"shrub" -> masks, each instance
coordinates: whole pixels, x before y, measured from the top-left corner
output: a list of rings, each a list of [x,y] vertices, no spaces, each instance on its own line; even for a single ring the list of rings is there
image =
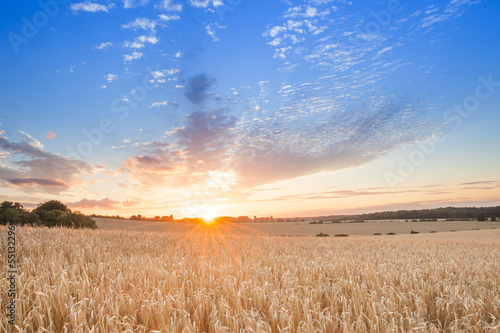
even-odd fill
[[[431,231],[428,233],[436,233],[436,231]]]
[[[382,235],[382,233],[374,233],[374,235]]]
[[[330,235],[326,234],[325,234],[321,232],[315,236],[318,237],[327,237]]]
[[[336,234],[333,236],[338,237],[348,237],[348,235],[346,234]]]
[[[412,229],[411,234],[419,234],[419,232],[417,231],[413,231]]]
[[[386,234],[388,235],[396,235],[396,233],[390,232],[388,233]]]

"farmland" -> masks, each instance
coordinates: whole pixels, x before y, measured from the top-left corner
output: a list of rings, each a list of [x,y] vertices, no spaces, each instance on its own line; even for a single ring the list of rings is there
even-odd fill
[[[392,331],[441,332],[462,331],[491,332],[500,329],[500,253],[499,230],[487,230],[446,233],[386,236],[359,236],[343,238],[285,237],[221,233],[219,228],[199,226],[195,232],[144,232],[128,230],[82,230],[20,227],[16,230],[18,241],[17,324],[21,332],[313,332],[385,332]],[[480,240],[449,240],[424,238],[489,232],[495,236],[487,242]],[[7,298],[5,273],[3,269],[0,273],[0,293],[3,309]],[[2,258],[6,253],[6,227],[0,229],[2,237]],[[8,331],[6,317],[1,317],[1,331]]]
[[[282,222],[227,224],[220,227],[220,232],[232,234],[277,235],[315,235],[321,232],[331,235],[339,234],[356,235],[372,235],[376,233],[386,234],[391,232],[398,234],[410,234],[411,230],[426,233],[433,231],[439,232],[462,231],[470,230],[500,228],[500,222],[453,221],[425,222],[407,222],[399,220],[395,221],[368,221],[364,223],[342,223],[310,224],[307,222]],[[138,221],[96,218],[99,229],[112,230],[133,230],[153,232],[187,232],[192,230],[197,226],[194,224],[167,222]]]

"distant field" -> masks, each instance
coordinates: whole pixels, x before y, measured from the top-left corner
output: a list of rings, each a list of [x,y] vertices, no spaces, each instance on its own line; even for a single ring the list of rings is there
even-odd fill
[[[453,230],[460,231],[482,229],[500,228],[500,222],[449,221],[431,222],[377,221],[371,222],[361,223],[310,224],[307,222],[289,222],[230,224],[221,225],[219,228],[221,233],[240,234],[250,234],[257,235],[261,234],[278,235],[315,235],[321,232],[330,235],[340,234],[355,235],[372,235],[375,233],[380,233],[385,234],[389,233],[404,234],[409,234],[412,229],[421,233],[429,233],[430,231],[443,232],[449,232]],[[138,221],[96,218],[99,229],[110,230],[129,230],[155,232],[189,232],[197,225],[182,223]]]
[[[18,227],[16,231],[17,243],[17,329],[9,326],[5,315],[0,316],[0,332],[137,332],[141,333],[262,332],[274,333],[351,332],[499,332],[500,325],[500,242],[426,240],[437,235],[484,233],[488,231],[386,236],[362,236],[336,238],[224,235],[214,228],[200,228],[198,232],[190,234],[107,230],[83,230]],[[0,296],[2,311],[6,308],[8,284],[6,269],[0,271]],[[0,227],[0,258],[7,257],[7,227]],[[415,236],[415,240],[402,240],[397,238]],[[132,226],[129,221],[122,221],[121,226]]]

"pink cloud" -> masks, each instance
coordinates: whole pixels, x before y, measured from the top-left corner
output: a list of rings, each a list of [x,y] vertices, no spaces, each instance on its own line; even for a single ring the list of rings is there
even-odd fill
[[[50,140],[56,139],[57,138],[57,134],[53,132],[50,129],[49,131],[46,135],[46,137]]]

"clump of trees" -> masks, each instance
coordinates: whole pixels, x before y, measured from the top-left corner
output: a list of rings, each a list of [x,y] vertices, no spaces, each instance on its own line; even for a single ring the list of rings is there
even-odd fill
[[[4,225],[9,224],[39,226],[56,227],[87,228],[96,229],[97,227],[95,220],[77,211],[73,212],[65,205],[61,202],[56,200],[52,200],[38,205],[34,210],[30,211],[26,210],[21,204],[8,201],[5,201],[0,204],[0,224]]]

